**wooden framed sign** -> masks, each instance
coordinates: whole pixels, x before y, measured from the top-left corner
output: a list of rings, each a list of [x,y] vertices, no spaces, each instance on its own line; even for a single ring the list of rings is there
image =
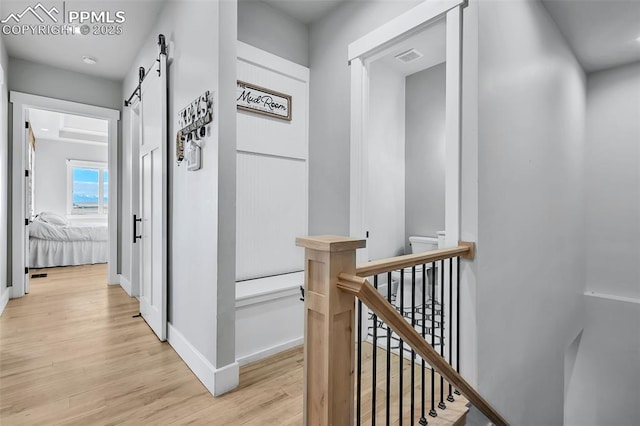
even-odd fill
[[[237,83],[237,98],[236,103],[238,109],[257,113],[285,120],[291,121],[292,117],[291,109],[292,105],[292,97],[288,95],[238,80]]]

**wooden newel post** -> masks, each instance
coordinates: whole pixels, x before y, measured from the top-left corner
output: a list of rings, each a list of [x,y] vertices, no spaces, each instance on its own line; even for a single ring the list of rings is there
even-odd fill
[[[295,244],[305,248],[305,335],[304,358],[304,426],[324,425],[344,426],[353,424],[354,416],[354,357],[355,343],[353,333],[355,317],[355,297],[337,289],[338,274],[343,273],[355,274],[356,262],[356,249],[365,247],[365,240],[361,240],[335,236],[299,237]]]

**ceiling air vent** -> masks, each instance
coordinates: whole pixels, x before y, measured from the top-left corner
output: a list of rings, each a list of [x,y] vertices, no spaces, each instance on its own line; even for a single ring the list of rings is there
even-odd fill
[[[424,55],[414,49],[410,49],[395,56],[396,59],[404,63],[408,63],[413,61],[423,56]]]

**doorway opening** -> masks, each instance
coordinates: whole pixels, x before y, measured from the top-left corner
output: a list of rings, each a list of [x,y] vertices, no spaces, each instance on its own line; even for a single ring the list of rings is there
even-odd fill
[[[369,261],[411,253],[420,242],[432,242],[432,250],[438,247],[438,237],[445,236],[445,150],[446,104],[445,94],[446,76],[446,23],[440,19],[424,29],[401,40],[367,59],[369,84],[368,119],[366,125],[367,141],[365,198],[366,224]]]
[[[108,120],[99,119],[35,108],[27,108],[29,128],[28,127],[26,173],[26,210],[28,221],[28,247],[27,256],[30,279],[40,277],[47,273],[43,268],[108,263],[109,236],[108,231],[109,181],[108,152]]]
[[[117,265],[117,125],[120,115],[119,111],[11,91],[10,101],[13,105],[12,202],[12,291],[11,298],[21,297],[29,292],[30,268],[36,268],[101,263],[107,263],[107,284],[118,284]],[[36,274],[47,273],[38,270]]]
[[[460,155],[461,55],[462,1],[423,3],[350,44],[349,55],[351,74],[351,177],[350,235],[367,239],[367,247],[357,253],[359,262],[394,256],[411,251],[409,236],[432,238],[434,245],[447,247],[457,245],[460,231]]]
[[[460,233],[460,189],[462,14],[463,2],[456,0],[444,2],[425,2],[385,24],[349,45],[349,57],[351,72],[351,172],[350,235],[367,240],[366,248],[357,252],[358,263],[412,253],[419,253],[458,245]],[[389,274],[376,282],[377,288],[412,322],[416,312],[440,312],[458,298],[457,290],[443,293],[446,284],[462,273],[435,262]],[[436,330],[432,325],[430,334],[432,343],[439,339],[441,353],[458,353],[457,343],[452,339],[453,321]],[[372,315],[363,315],[362,329],[368,330],[379,327]],[[431,306],[417,294],[425,295],[431,294]]]

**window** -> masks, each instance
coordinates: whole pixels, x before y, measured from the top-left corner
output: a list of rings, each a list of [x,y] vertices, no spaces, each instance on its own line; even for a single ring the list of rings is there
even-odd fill
[[[107,215],[108,207],[108,167],[106,163],[71,160],[68,160],[68,194],[67,196],[68,214],[75,215],[98,215],[102,216]]]

